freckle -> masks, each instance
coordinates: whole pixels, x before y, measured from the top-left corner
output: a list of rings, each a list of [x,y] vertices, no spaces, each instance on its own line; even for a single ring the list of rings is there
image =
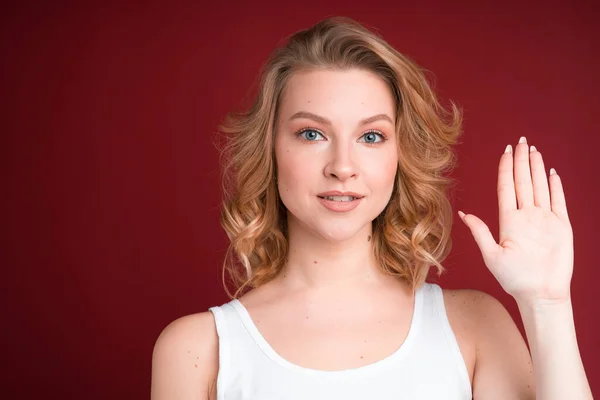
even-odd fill
[[[364,340],[365,344],[367,341],[368,340]]]
[[[363,356],[360,356],[361,359],[363,359]]]
[[[199,359],[199,357],[196,358]]]
[[[188,354],[192,352],[188,350]]]
[[[315,264],[319,263],[315,260],[314,263]]]
[[[195,364],[195,368],[198,368],[197,364]]]
[[[308,102],[309,103],[311,103],[310,99]]]
[[[371,239],[371,235],[369,235],[368,237],[368,241],[369,243]]]
[[[306,316],[306,320],[307,319],[310,317]]]

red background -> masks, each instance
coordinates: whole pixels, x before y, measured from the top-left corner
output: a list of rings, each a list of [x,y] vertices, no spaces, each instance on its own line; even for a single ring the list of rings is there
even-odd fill
[[[247,106],[256,89],[257,72],[271,50],[287,36],[331,15],[345,15],[377,28],[386,40],[434,74],[438,93],[445,103],[451,98],[465,109],[465,133],[459,146],[458,188],[452,200],[455,207],[484,219],[497,237],[496,165],[505,146],[523,135],[543,153],[547,169],[554,166],[563,179],[575,238],[575,269],[572,292],[577,331],[582,356],[593,391],[600,393],[600,359],[598,355],[598,274],[597,244],[599,219],[597,166],[598,154],[599,31],[595,6],[567,1],[550,5],[481,6],[480,2],[460,6],[437,3],[348,5],[346,1],[330,1],[237,5],[228,0],[224,5],[192,3],[136,5],[33,3],[7,8],[1,13],[1,70],[2,132],[0,145],[4,184],[2,188],[2,274],[3,398],[149,398],[152,345],[164,326],[181,315],[204,311],[227,300],[220,283],[220,269],[228,238],[219,226],[219,166],[213,141],[216,127],[227,111]],[[476,288],[492,294],[504,303],[523,332],[518,310],[487,269],[468,229],[456,218],[453,251],[445,263],[450,272],[438,281],[446,288]]]

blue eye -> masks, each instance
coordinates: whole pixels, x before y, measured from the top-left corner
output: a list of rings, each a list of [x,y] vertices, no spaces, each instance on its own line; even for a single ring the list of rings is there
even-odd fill
[[[378,142],[374,142],[368,141],[366,143],[372,144],[377,143],[379,143],[385,141],[386,139],[381,133],[374,131],[368,131],[362,136],[365,138],[369,138],[367,137],[374,138],[377,136],[378,136],[382,139]]]
[[[312,140],[317,136],[315,135],[321,135],[322,137],[322,134],[317,131],[313,129],[308,128],[301,131],[298,135],[299,136],[303,136],[303,139],[309,141],[314,141],[316,140]],[[303,135],[308,132],[311,132],[310,138],[305,138],[307,137]]]
[[[381,133],[373,130],[367,132],[362,136],[366,139],[365,143],[370,144],[376,144],[381,143],[387,140],[385,136]],[[322,133],[314,129],[310,128],[306,128],[299,132],[296,136],[300,136],[304,140],[310,142],[315,142],[318,135],[322,136]],[[377,136],[379,136],[380,140],[375,142]],[[305,134],[310,133],[307,135]]]

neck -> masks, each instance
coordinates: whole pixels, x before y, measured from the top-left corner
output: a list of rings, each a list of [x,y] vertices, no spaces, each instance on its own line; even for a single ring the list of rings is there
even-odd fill
[[[304,228],[292,217],[288,217],[288,238],[289,250],[286,264],[280,274],[280,278],[287,288],[291,290],[311,291],[352,290],[378,286],[392,282],[397,279],[380,272],[373,254],[372,225],[368,224],[351,236],[336,239],[324,237]]]

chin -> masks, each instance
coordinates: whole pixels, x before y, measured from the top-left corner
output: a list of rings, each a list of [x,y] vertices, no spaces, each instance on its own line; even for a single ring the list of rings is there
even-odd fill
[[[327,227],[317,228],[317,232],[323,239],[334,242],[341,242],[349,240],[353,238],[363,230],[364,226],[359,226],[346,222],[341,223],[337,224],[330,223]],[[372,224],[369,221],[368,224]]]

